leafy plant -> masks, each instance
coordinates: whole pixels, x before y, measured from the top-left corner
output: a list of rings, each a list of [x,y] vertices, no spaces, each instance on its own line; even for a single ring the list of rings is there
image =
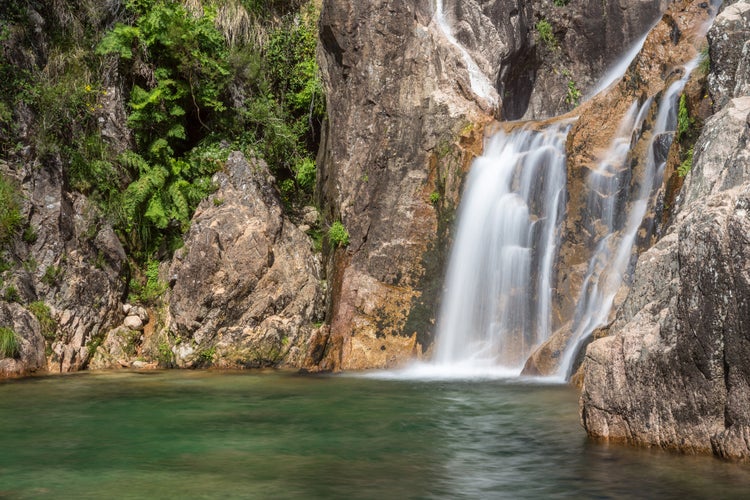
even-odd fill
[[[690,148],[686,154],[685,159],[681,163],[677,169],[678,176],[683,178],[691,171],[693,158],[694,154],[694,148]]]
[[[549,49],[553,49],[557,48],[557,41],[553,32],[551,24],[545,19],[540,19],[535,26],[540,39]]]
[[[29,304],[27,308],[37,319],[40,325],[42,334],[47,340],[51,341],[55,339],[57,324],[52,315],[49,306],[42,301],[36,301]]]
[[[154,260],[150,260],[146,263],[145,278],[145,282],[142,284],[135,280],[131,280],[130,286],[131,292],[128,298],[130,302],[136,302],[146,304],[152,304],[160,297],[161,297],[168,287],[167,283],[159,280],[159,262]]]
[[[160,365],[170,367],[174,364],[175,356],[168,342],[162,342],[158,344],[158,350],[157,359]]]
[[[3,299],[7,302],[11,303],[14,302],[20,303],[21,299],[20,295],[16,287],[12,285],[8,285],[5,290],[3,295]]]
[[[41,279],[42,282],[51,287],[57,284],[62,276],[63,270],[61,266],[50,265],[46,268],[44,273]]]
[[[558,7],[566,6],[569,4],[570,0],[553,0],[553,4]]]
[[[20,354],[20,346],[17,334],[13,329],[6,327],[0,327],[0,358],[17,358]]]
[[[0,174],[0,250],[9,243],[12,238],[19,230],[22,218],[20,210],[20,201],[17,187],[8,179],[4,175]]]
[[[680,97],[678,111],[677,136],[678,141],[685,136],[690,130],[694,123],[694,119],[690,117],[689,111],[687,105],[687,99],[685,93]]]
[[[335,221],[329,229],[328,233],[329,241],[336,247],[345,247],[349,245],[350,236],[347,230],[343,224],[339,221]]]
[[[38,238],[38,234],[35,228],[30,224],[24,229],[22,236],[23,241],[31,245],[36,242]]]
[[[580,102],[582,95],[581,91],[578,89],[577,85],[574,80],[569,80],[567,84],[567,89],[565,101],[570,105],[577,106]]]
[[[301,187],[307,191],[311,191],[314,186],[316,177],[316,166],[314,161],[309,158],[305,157],[296,165],[296,181]]]
[[[211,115],[226,110],[222,95],[229,82],[230,71],[226,62],[228,50],[224,36],[214,27],[215,11],[210,8],[203,8],[203,15],[192,15],[182,3],[162,0],[153,2],[131,0],[126,6],[137,15],[134,25],[117,24],[102,40],[97,49],[98,54],[117,54],[123,59],[147,64],[152,70],[145,80],[132,86],[129,104],[131,111],[127,124],[135,131],[140,150],[161,160],[177,151],[183,141],[187,140],[192,122],[207,130]],[[144,52],[149,57],[145,60],[141,57]]]
[[[435,191],[431,193],[429,198],[431,204],[436,205],[440,200],[440,193],[436,191]]]
[[[208,366],[212,364],[214,360],[216,352],[216,347],[209,347],[211,348],[206,348],[202,350],[198,353],[197,359],[199,366]]]
[[[700,55],[701,56],[699,66],[699,70],[703,75],[707,75],[710,71],[710,62],[711,64],[709,53],[708,45],[705,45],[702,49]]]

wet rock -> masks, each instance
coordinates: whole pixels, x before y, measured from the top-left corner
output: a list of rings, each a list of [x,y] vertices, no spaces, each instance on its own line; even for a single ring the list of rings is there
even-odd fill
[[[559,362],[564,358],[561,354],[573,333],[581,331],[584,314],[576,309],[584,292],[585,281],[593,254],[599,243],[609,232],[608,226],[597,223],[596,203],[590,203],[589,173],[595,170],[608,152],[614,138],[618,136],[621,121],[633,104],[640,105],[650,102],[645,114],[644,124],[632,140],[627,157],[616,172],[621,186],[614,206],[615,226],[624,227],[624,216],[630,209],[640,190],[640,182],[650,161],[667,158],[672,134],[666,133],[654,138],[654,156],[649,158],[652,133],[659,106],[659,99],[671,84],[683,76],[683,67],[697,56],[703,37],[699,28],[710,19],[710,10],[695,3],[682,0],[673,4],[649,34],[640,53],[619,82],[575,110],[578,116],[568,136],[567,187],[567,203],[553,302],[553,336],[533,353],[528,369],[545,374],[560,372]],[[617,290],[609,290],[614,294],[611,315],[601,320],[609,323],[627,295],[627,282]],[[651,233],[643,224],[630,259],[636,258],[638,247],[648,247],[652,242]],[[672,45],[672,36],[675,27],[682,33],[677,45]],[[607,240],[612,244],[623,236],[619,231]],[[656,205],[656,197],[653,193],[647,207]]]
[[[675,222],[661,240],[639,258],[631,291],[610,330],[610,336],[595,341],[588,348],[584,364],[584,384],[581,399],[581,419],[589,434],[600,439],[658,446],[689,452],[711,452],[726,458],[750,460],[750,442],[747,438],[750,427],[750,371],[746,360],[750,359],[750,194],[750,157],[748,153],[750,96],[730,100],[722,111],[708,121],[695,147],[696,155],[693,168],[686,181]]]
[[[312,253],[310,239],[284,216],[277,192],[268,181],[271,172],[262,160],[247,160],[239,151],[230,155],[225,170],[213,178],[219,189],[198,206],[185,241],[185,247],[178,251],[168,272],[173,284],[170,299],[167,326],[180,340],[175,352],[177,366],[191,366],[210,363],[226,366],[303,366],[315,322],[322,320],[322,292],[318,257]]]

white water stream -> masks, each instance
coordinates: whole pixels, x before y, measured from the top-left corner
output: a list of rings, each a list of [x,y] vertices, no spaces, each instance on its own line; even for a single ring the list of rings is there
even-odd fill
[[[519,130],[510,135],[499,133],[490,140],[483,156],[474,161],[459,211],[455,244],[452,250],[438,326],[434,364],[452,366],[457,370],[497,367],[519,373],[531,351],[549,336],[552,275],[557,247],[557,231],[564,209],[565,165],[564,143],[566,134],[558,128],[550,128],[542,132]]]
[[[565,199],[566,168],[565,145],[566,132],[558,125],[539,131],[519,129],[508,135],[501,132],[488,141],[483,156],[475,160],[468,177],[459,212],[454,246],[451,254],[439,318],[435,351],[431,367],[412,368],[414,376],[436,377],[441,374],[469,378],[520,373],[531,352],[551,335],[552,293]],[[628,154],[654,104],[650,98],[642,104],[632,102],[605,157],[587,179],[589,223],[599,235],[577,305],[571,329],[572,334],[559,366],[558,379],[567,378],[576,354],[593,331],[609,321],[615,296],[634,265],[633,248],[653,193],[663,176],[665,161],[656,154],[656,144],[668,149],[675,131],[678,98],[691,72],[699,62],[697,58],[684,68],[684,76],[666,90],[658,103],[641,178],[632,181],[629,176]]]
[[[488,102],[491,106],[496,107],[498,104],[498,98],[496,90],[489,79],[479,67],[468,52],[453,34],[453,30],[445,16],[444,9],[443,0],[436,0],[435,11],[435,18],[438,26],[448,41],[459,50],[466,65],[469,75],[471,87],[474,93]]]
[[[620,132],[613,142],[607,157],[588,178],[589,207],[598,202],[600,209],[595,215],[607,228],[607,232],[598,243],[589,265],[577,306],[572,329],[573,333],[560,365],[558,374],[568,378],[574,360],[582,345],[596,329],[608,323],[615,297],[627,275],[632,272],[635,263],[632,258],[637,234],[643,222],[652,194],[663,178],[666,159],[656,158],[656,141],[662,141],[661,147],[668,150],[673,138],[677,123],[678,99],[692,71],[698,64],[700,58],[696,58],[684,67],[684,76],[669,87],[660,100],[649,143],[643,176],[636,184],[640,187],[633,195],[624,227],[617,227],[614,216],[619,191],[626,188],[623,177],[616,174],[624,168],[631,137],[634,141],[652,103],[650,99],[645,102],[635,116],[635,102],[621,125]]]

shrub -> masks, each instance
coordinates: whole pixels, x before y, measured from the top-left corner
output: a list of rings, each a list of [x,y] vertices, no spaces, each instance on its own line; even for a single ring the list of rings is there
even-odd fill
[[[680,98],[679,102],[678,113],[677,136],[678,141],[685,136],[689,132],[691,128],[694,123],[694,119],[690,117],[687,105],[687,99],[685,93]]]
[[[43,301],[36,301],[29,304],[27,308],[38,320],[41,328],[41,332],[45,339],[51,341],[55,339],[57,324],[55,320],[52,317],[50,308]]]
[[[574,80],[569,80],[567,84],[567,91],[565,101],[569,104],[575,106],[579,104],[582,95],[576,84]]]
[[[557,46],[557,41],[553,32],[551,24],[545,19],[540,19],[536,24],[536,29],[539,35],[540,40],[550,49],[555,49]]]
[[[348,246],[349,242],[350,236],[344,225],[339,221],[335,221],[329,229],[328,233],[329,241],[336,247],[344,247]]]
[[[691,171],[693,158],[694,154],[694,149],[690,148],[686,154],[685,159],[681,163],[677,169],[678,177],[684,177]]]
[[[130,284],[131,292],[128,298],[128,301],[146,304],[153,304],[156,300],[162,296],[168,287],[167,283],[159,280],[159,262],[154,260],[150,260],[146,263],[145,278],[145,283],[141,285],[138,281],[132,280]]]
[[[14,302],[19,303],[21,299],[20,295],[16,287],[12,285],[8,285],[4,292],[3,297],[5,301],[10,303]]]
[[[20,210],[20,201],[17,187],[9,180],[4,175],[0,174],[0,249],[9,243],[12,238],[19,230],[22,218]]]
[[[18,337],[15,331],[7,327],[0,327],[0,358],[17,358],[20,354],[20,347]]]
[[[45,284],[51,287],[57,284],[62,275],[63,271],[61,266],[50,265],[46,268],[41,280]]]
[[[298,163],[296,170],[296,179],[298,184],[306,191],[311,191],[315,184],[316,176],[316,166],[314,161],[307,157]]]

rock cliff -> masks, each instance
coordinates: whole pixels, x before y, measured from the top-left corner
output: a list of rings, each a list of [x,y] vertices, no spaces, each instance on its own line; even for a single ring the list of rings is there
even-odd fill
[[[340,0],[329,0],[322,5],[320,58],[327,88],[329,119],[320,155],[319,197],[325,222],[342,221],[352,235],[347,249],[326,248],[326,271],[329,287],[327,322],[331,325],[331,337],[320,337],[322,369],[351,369],[393,366],[423,352],[431,346],[436,305],[439,298],[452,215],[460,194],[462,178],[473,156],[481,151],[483,126],[497,116],[509,118],[550,116],[573,107],[602,71],[657,18],[663,2],[589,2],[582,6],[559,7],[550,2],[533,3],[506,0],[490,2],[419,2],[407,5],[386,1],[363,3]],[[471,64],[475,64],[495,88],[489,97],[480,95],[472,85]],[[582,22],[577,9],[603,9],[608,13],[604,24]],[[542,46],[537,21],[550,19],[555,41]],[[442,5],[448,31],[437,19],[435,5]],[[566,102],[570,81],[578,94]],[[583,39],[590,43],[592,51],[579,50]],[[496,108],[491,104],[495,90],[500,99]]]
[[[709,34],[711,61],[709,88],[719,112],[708,120],[694,148],[695,156],[681,192],[673,221],[661,239],[639,257],[631,291],[608,331],[609,335],[592,343],[586,351],[581,408],[581,419],[589,434],[600,439],[673,448],[688,452],[711,452],[726,458],[750,460],[750,433],[748,353],[750,270],[748,263],[750,224],[750,154],[748,149],[750,102],[743,83],[745,63],[739,49],[750,34],[745,21],[750,5],[742,1],[726,8],[717,18]]]

